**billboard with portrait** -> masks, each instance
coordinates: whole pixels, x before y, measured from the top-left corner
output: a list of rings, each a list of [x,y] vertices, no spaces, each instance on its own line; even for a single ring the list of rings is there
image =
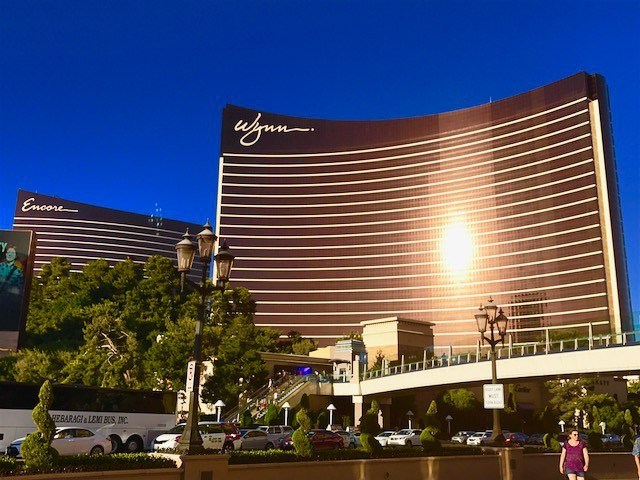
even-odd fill
[[[29,287],[31,283],[32,263],[35,238],[33,232],[27,231],[14,231],[0,230],[0,351],[5,350],[15,351],[19,348],[21,335],[24,330],[28,305]]]

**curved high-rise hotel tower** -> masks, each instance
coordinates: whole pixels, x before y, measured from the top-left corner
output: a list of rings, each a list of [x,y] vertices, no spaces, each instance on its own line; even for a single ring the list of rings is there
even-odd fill
[[[607,91],[603,77],[580,73],[563,80],[507,99],[467,109],[416,118],[376,121],[334,121],[283,116],[229,105],[224,109],[219,182],[218,234],[228,240],[237,256],[232,283],[250,288],[259,306],[255,324],[279,329],[284,333],[295,330],[326,343],[361,327],[360,322],[394,316],[433,324],[435,346],[473,347],[479,339],[473,313],[491,295],[508,315],[515,342],[541,338],[546,327],[586,331],[590,324],[595,333],[630,330],[630,305]]]

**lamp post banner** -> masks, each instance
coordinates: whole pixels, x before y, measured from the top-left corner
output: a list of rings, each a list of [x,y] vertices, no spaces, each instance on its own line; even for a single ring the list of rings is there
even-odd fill
[[[484,409],[505,409],[504,400],[504,388],[503,384],[484,384],[483,387]]]

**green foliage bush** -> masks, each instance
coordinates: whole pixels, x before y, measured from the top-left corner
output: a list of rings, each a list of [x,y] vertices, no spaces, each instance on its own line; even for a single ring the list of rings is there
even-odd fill
[[[440,449],[441,445],[440,441],[434,437],[433,433],[432,433],[427,426],[422,432],[420,436],[423,451],[428,453],[432,453],[437,451]]]
[[[560,452],[562,447],[560,443],[557,438],[557,434],[547,433],[543,436],[543,444],[546,450],[550,450],[554,452]]]
[[[305,408],[302,408],[296,415],[296,420],[299,425],[299,429],[295,430],[292,436],[292,440],[296,454],[305,457],[309,457],[313,455],[313,446],[307,435],[311,426],[311,421]]]
[[[38,430],[28,435],[22,444],[21,451],[27,467],[32,468],[48,467],[54,464],[58,456],[57,451],[50,446],[55,433],[55,424],[49,413],[49,409],[53,401],[53,391],[51,382],[47,380],[43,384],[39,392],[39,402],[34,409],[32,413],[32,417]]]
[[[121,470],[167,468],[175,468],[176,464],[173,460],[153,454],[141,453],[129,453],[125,454],[119,454],[92,456],[82,455],[59,457],[57,463],[53,465],[34,467],[29,467],[21,464],[12,458],[0,456],[0,476],[65,472],[79,472]]]
[[[378,422],[378,416],[379,406],[378,402],[374,400],[371,405],[371,408],[364,414],[360,420],[360,429],[361,433],[360,438],[361,445],[364,450],[372,455],[377,456],[382,451],[382,447],[375,437],[376,434],[379,433],[380,429]]]
[[[592,431],[588,433],[588,442],[590,449],[597,450],[602,450],[604,447],[601,437],[601,433],[594,431]]]

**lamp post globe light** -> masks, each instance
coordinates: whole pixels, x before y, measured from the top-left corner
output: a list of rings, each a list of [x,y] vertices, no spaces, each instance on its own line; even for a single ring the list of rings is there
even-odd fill
[[[203,264],[201,282],[197,284],[186,278],[186,274],[191,270],[196,252],[196,245],[188,231],[183,235],[183,239],[176,246],[178,269],[181,275],[181,286],[183,290],[185,283],[200,294],[200,300],[195,330],[193,359],[195,364],[192,384],[187,386],[188,404],[187,420],[184,431],[177,445],[177,449],[180,453],[195,454],[203,452],[203,442],[198,428],[199,406],[199,389],[202,355],[202,336],[205,314],[207,294],[214,290],[224,291],[228,283],[234,259],[225,241],[222,244],[214,258],[216,265],[216,285],[212,287],[207,284],[208,276],[212,255],[217,238],[208,220],[202,230],[196,237],[199,256]]]
[[[504,314],[503,310],[498,308],[490,297],[486,305],[480,305],[479,309],[475,314],[478,330],[481,335],[483,345],[485,340],[490,346],[492,369],[492,384],[497,384],[496,355],[496,345],[501,342],[504,346],[504,340],[507,330],[508,319]],[[500,409],[494,407],[493,412],[493,423],[492,434],[487,443],[494,445],[505,445],[505,438],[502,432],[500,418]],[[490,331],[489,337],[485,336],[488,327]]]

